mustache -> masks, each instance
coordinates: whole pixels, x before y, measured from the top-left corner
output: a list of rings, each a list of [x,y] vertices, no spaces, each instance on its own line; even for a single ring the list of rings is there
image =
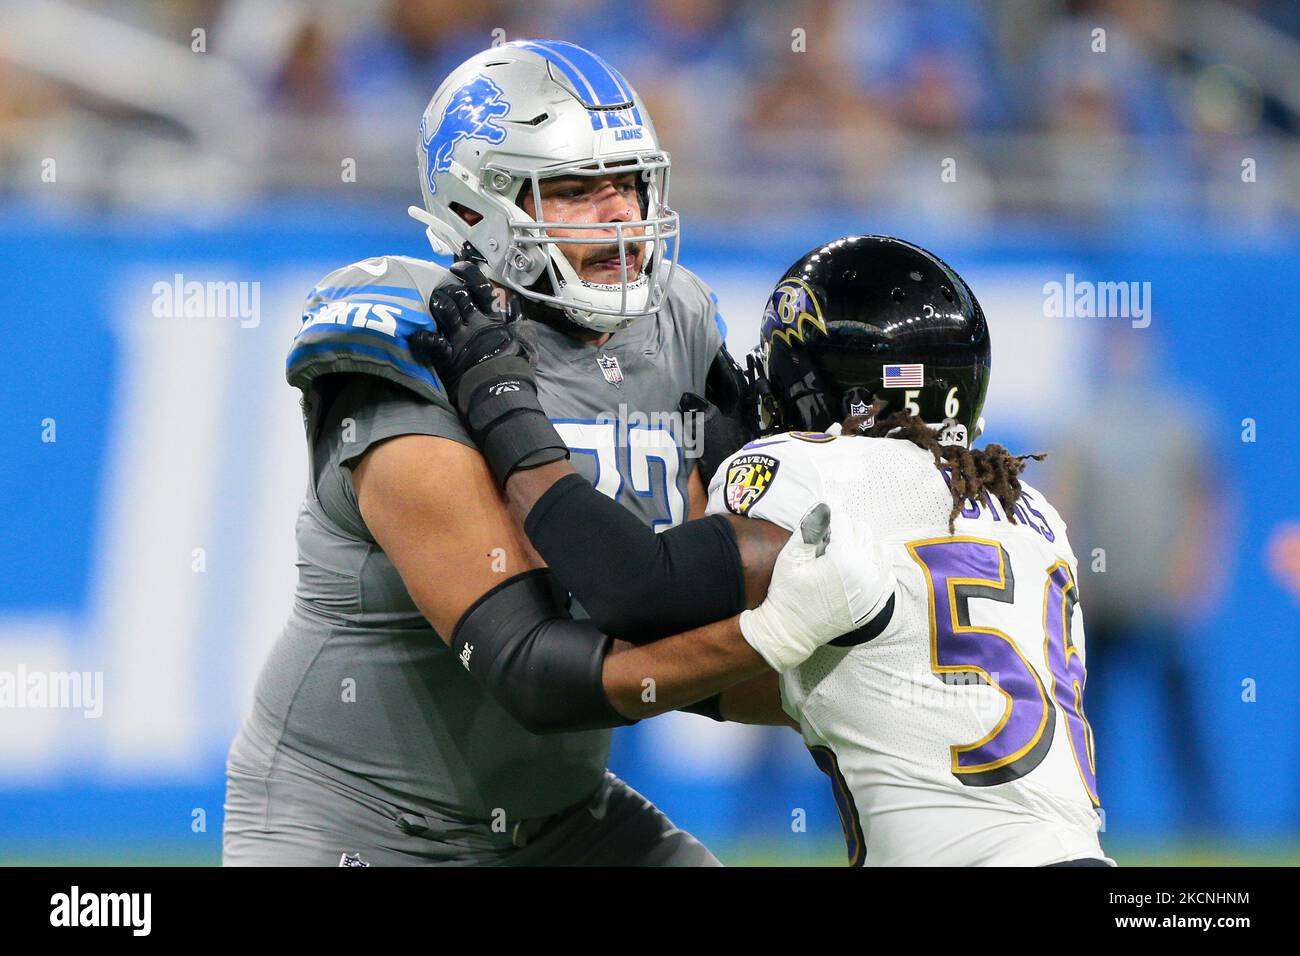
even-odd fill
[[[584,267],[594,262],[609,259],[618,259],[620,255],[620,248],[618,243],[612,243],[608,245],[595,246],[584,256],[583,263]],[[643,254],[642,246],[646,240],[629,240],[624,241],[624,248],[638,260]]]

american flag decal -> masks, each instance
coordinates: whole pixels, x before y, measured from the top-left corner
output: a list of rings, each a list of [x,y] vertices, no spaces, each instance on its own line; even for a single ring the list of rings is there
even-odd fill
[[[890,388],[918,388],[923,387],[924,371],[924,364],[903,364],[901,365],[884,365],[883,370],[883,387]]]

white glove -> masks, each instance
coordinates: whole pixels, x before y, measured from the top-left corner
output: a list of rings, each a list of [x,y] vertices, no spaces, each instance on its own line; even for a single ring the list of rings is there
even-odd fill
[[[739,624],[744,638],[776,672],[784,672],[799,665],[824,644],[867,623],[884,606],[896,587],[892,570],[875,558],[864,531],[843,529],[833,540],[830,534],[831,517],[829,505],[818,503],[807,512],[777,558],[767,596],[759,607],[741,613]]]

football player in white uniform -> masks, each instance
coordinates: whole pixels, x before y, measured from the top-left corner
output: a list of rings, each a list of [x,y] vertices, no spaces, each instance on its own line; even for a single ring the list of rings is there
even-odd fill
[[[889,623],[870,643],[851,648],[825,647],[782,676],[781,697],[820,767],[831,777],[854,863],[1049,865],[1090,859],[1102,863],[1093,740],[1084,710],[1085,650],[1076,561],[1063,520],[1042,494],[1018,478],[1026,462],[996,444],[974,451],[990,370],[989,330],[981,308],[965,282],[939,258],[906,242],[880,237],[851,237],[820,247],[798,261],[778,284],[765,314],[757,358],[770,428],[795,429],[754,441],[724,463],[711,482],[709,512],[742,514],[792,529],[816,501],[871,535],[878,561],[894,574],[896,607]]]
[[[1018,479],[1027,461],[996,445],[973,450],[989,379],[990,333],[979,303],[959,275],[934,255],[901,240],[871,236],[843,238],[812,251],[792,265],[771,296],[752,364],[765,433],[725,460],[711,482],[708,511],[713,520],[728,519],[748,576],[762,577],[772,557],[752,545],[750,530],[775,527],[794,532],[823,501],[831,507],[831,540],[871,541],[870,623],[814,651],[787,656],[778,636],[750,626],[744,637],[780,676],[780,702],[772,694],[768,722],[795,721],[819,766],[831,777],[854,865],[1109,865],[1101,849],[1093,741],[1083,705],[1085,647],[1075,559],[1061,518],[1040,493]],[[599,568],[616,566],[634,537],[589,534],[587,515],[599,515],[598,495],[585,493],[565,462],[500,475],[512,508],[558,579],[582,602],[606,599],[619,580],[604,580]],[[448,356],[482,376],[499,360],[474,340],[489,336],[488,318],[476,313],[448,326]],[[471,415],[495,414],[501,435],[527,445],[526,434],[483,397],[467,401]],[[584,543],[576,557],[554,542],[561,530]],[[690,583],[677,580],[664,594],[665,609]],[[667,545],[683,528],[657,536]]]

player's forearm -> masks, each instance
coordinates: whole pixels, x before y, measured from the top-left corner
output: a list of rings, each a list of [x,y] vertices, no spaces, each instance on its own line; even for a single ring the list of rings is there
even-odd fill
[[[572,594],[602,631],[638,644],[731,617],[746,608],[746,579],[736,533],[726,519],[718,516],[682,524],[658,534],[623,507],[599,492],[581,477],[571,473],[553,484],[527,516],[523,526],[530,541],[560,583]]]
[[[722,691],[719,707],[721,717],[725,720],[739,723],[778,726],[787,726],[798,729],[798,724],[792,720],[782,707],[779,686],[780,676],[769,668],[757,676]]]
[[[522,527],[532,508],[554,484],[563,478],[576,472],[566,459],[533,468],[518,470],[511,474],[505,485],[506,498],[510,512]]]
[[[603,669],[604,688],[609,701],[620,714],[631,719],[643,718],[679,708],[714,695],[769,670],[762,657],[749,646],[741,633],[738,616],[638,647],[621,647],[606,656]]]

